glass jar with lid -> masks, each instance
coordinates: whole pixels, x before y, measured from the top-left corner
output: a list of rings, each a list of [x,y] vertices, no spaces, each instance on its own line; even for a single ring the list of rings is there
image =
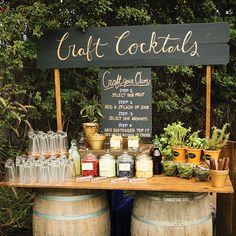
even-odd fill
[[[117,176],[120,177],[133,177],[134,175],[134,158],[126,153],[128,152],[124,152],[121,156],[118,156],[117,161]]]
[[[81,161],[82,173],[83,176],[98,176],[98,161],[97,156],[92,153],[91,151],[87,151],[87,152],[83,157]]]
[[[123,139],[121,135],[118,135],[112,134],[112,137],[110,139],[110,149],[113,150],[119,150],[123,149]]]
[[[99,161],[99,175],[103,177],[112,177],[116,176],[116,161],[115,157],[109,154],[109,151],[107,151],[104,155],[100,156]]]
[[[135,164],[136,172],[136,177],[139,178],[151,178],[153,175],[153,162],[152,157],[147,155],[146,153],[143,153],[138,156],[137,156]]]

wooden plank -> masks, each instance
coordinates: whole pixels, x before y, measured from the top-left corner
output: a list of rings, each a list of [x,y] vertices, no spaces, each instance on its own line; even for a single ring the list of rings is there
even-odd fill
[[[84,182],[80,181],[80,182],[74,180],[70,182],[48,183],[20,183],[0,182],[0,186],[22,187],[25,188],[54,188],[87,189],[96,189],[119,190],[135,190],[158,191],[185,192],[205,192],[228,193],[233,193],[233,188],[230,179],[228,178],[224,187],[220,188],[212,187],[211,182],[200,182],[193,178],[189,180],[178,178],[180,177],[168,177],[164,175],[159,175],[146,180],[145,182],[128,182],[127,180],[122,182],[112,183],[111,180],[115,178],[110,178],[104,181],[96,182]]]
[[[235,236],[236,234],[236,196],[235,192],[232,194],[217,194],[217,219],[216,223],[217,227],[217,236],[227,235],[228,236]],[[225,157],[230,157],[230,175],[233,185],[234,191],[236,188],[236,142],[229,141],[225,147],[223,147],[220,156],[220,158]]]
[[[57,131],[62,131],[63,127],[62,129],[62,122],[61,107],[61,103],[60,86],[60,73],[59,69],[54,69],[55,84],[55,88],[56,104],[56,109],[57,125]]]
[[[209,65],[207,65],[206,70],[206,127],[205,134],[206,138],[209,138],[210,136],[210,126],[211,110],[211,66]]]
[[[74,29],[69,29],[53,30],[45,32],[44,36],[37,42],[38,52],[38,66],[45,68],[89,67],[108,67],[115,66],[117,67],[138,66],[185,65],[200,64],[204,65],[211,64],[227,64],[229,60],[229,47],[227,43],[229,40],[229,23],[197,23],[195,24],[157,25],[127,26],[120,26],[92,28],[84,32]]]

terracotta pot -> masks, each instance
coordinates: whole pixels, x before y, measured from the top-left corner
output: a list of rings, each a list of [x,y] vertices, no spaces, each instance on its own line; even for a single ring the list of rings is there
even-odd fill
[[[203,150],[205,158],[208,159],[212,158],[213,159],[216,161],[217,164],[219,157],[219,155],[221,150],[220,149],[218,150],[207,150],[205,149]]]
[[[212,186],[215,187],[224,187],[225,185],[226,180],[229,173],[229,170],[210,170],[209,173],[211,178]]]
[[[94,134],[90,135],[87,137],[88,143],[91,148],[91,149],[95,150],[99,150],[103,149],[103,145],[105,141],[106,137],[107,136],[99,134],[95,135],[97,134]]]
[[[86,139],[90,134],[93,134],[98,133],[99,129],[99,124],[97,123],[83,123],[83,127]]]
[[[197,149],[189,148],[188,147],[187,152],[188,157],[187,162],[190,163],[194,164],[199,165],[201,161],[201,155],[202,149]]]
[[[186,148],[176,147],[172,148],[172,149],[174,153],[174,161],[177,162],[185,163],[186,161]]]

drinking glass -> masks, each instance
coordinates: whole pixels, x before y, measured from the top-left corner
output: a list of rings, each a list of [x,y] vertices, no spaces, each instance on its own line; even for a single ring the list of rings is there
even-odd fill
[[[57,155],[58,153],[58,144],[57,135],[53,134],[51,135],[49,135],[49,151],[50,155]]]
[[[16,176],[15,169],[14,161],[13,161],[10,159],[8,159],[5,164],[5,181],[10,182],[14,182],[16,180]]]
[[[22,160],[16,161],[16,180],[19,182],[24,182],[24,164],[25,160],[24,160],[20,159]]]
[[[39,156],[39,140],[36,134],[31,134],[33,135],[29,135],[29,148],[28,146],[29,150],[28,151],[29,155],[35,156]]]
[[[63,172],[63,175],[64,181],[71,181],[75,175],[75,172],[74,163],[70,163],[72,162],[67,160],[64,164],[64,168],[62,168]]]
[[[51,178],[50,173],[49,165],[49,161],[42,161],[41,165],[39,165],[39,171],[38,178],[37,178],[39,182],[43,183],[45,182],[49,182]]]
[[[59,134],[58,132],[59,146],[58,146],[60,154],[67,154],[68,150],[68,144],[67,133],[65,132],[60,132]]]
[[[24,163],[24,169],[23,173],[24,173],[23,181],[27,183],[35,182],[34,173],[34,165],[32,161],[30,160],[25,162]]]
[[[50,181],[53,182],[60,182],[61,180],[61,176],[60,161],[58,160],[54,160],[50,162],[50,167],[51,177]]]
[[[40,135],[39,138],[39,149],[40,155],[45,155],[46,157],[49,153],[49,151],[48,142],[49,144],[48,139],[48,135],[44,133]]]

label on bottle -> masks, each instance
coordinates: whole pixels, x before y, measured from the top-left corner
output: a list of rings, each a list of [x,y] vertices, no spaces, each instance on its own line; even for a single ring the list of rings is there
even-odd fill
[[[121,148],[121,141],[116,139],[110,139],[110,147],[113,148]]]
[[[100,159],[99,164],[100,171],[108,171],[114,168],[115,166],[115,161],[113,160],[101,160]]]
[[[150,168],[150,162],[148,161],[137,161],[136,165],[137,165],[136,169],[137,171],[141,171],[145,172],[150,170],[151,169],[153,168]]]
[[[197,156],[193,153],[189,153],[188,156],[188,157],[193,159],[194,158]]]
[[[130,163],[119,163],[119,171],[130,171],[131,170]]]
[[[82,170],[93,170],[93,163],[82,163]]]
[[[174,152],[174,156],[179,156],[179,152],[175,151]]]
[[[138,139],[136,140],[128,140],[128,148],[139,148],[139,140]]]
[[[157,149],[153,151],[153,156],[161,156],[160,151]]]

